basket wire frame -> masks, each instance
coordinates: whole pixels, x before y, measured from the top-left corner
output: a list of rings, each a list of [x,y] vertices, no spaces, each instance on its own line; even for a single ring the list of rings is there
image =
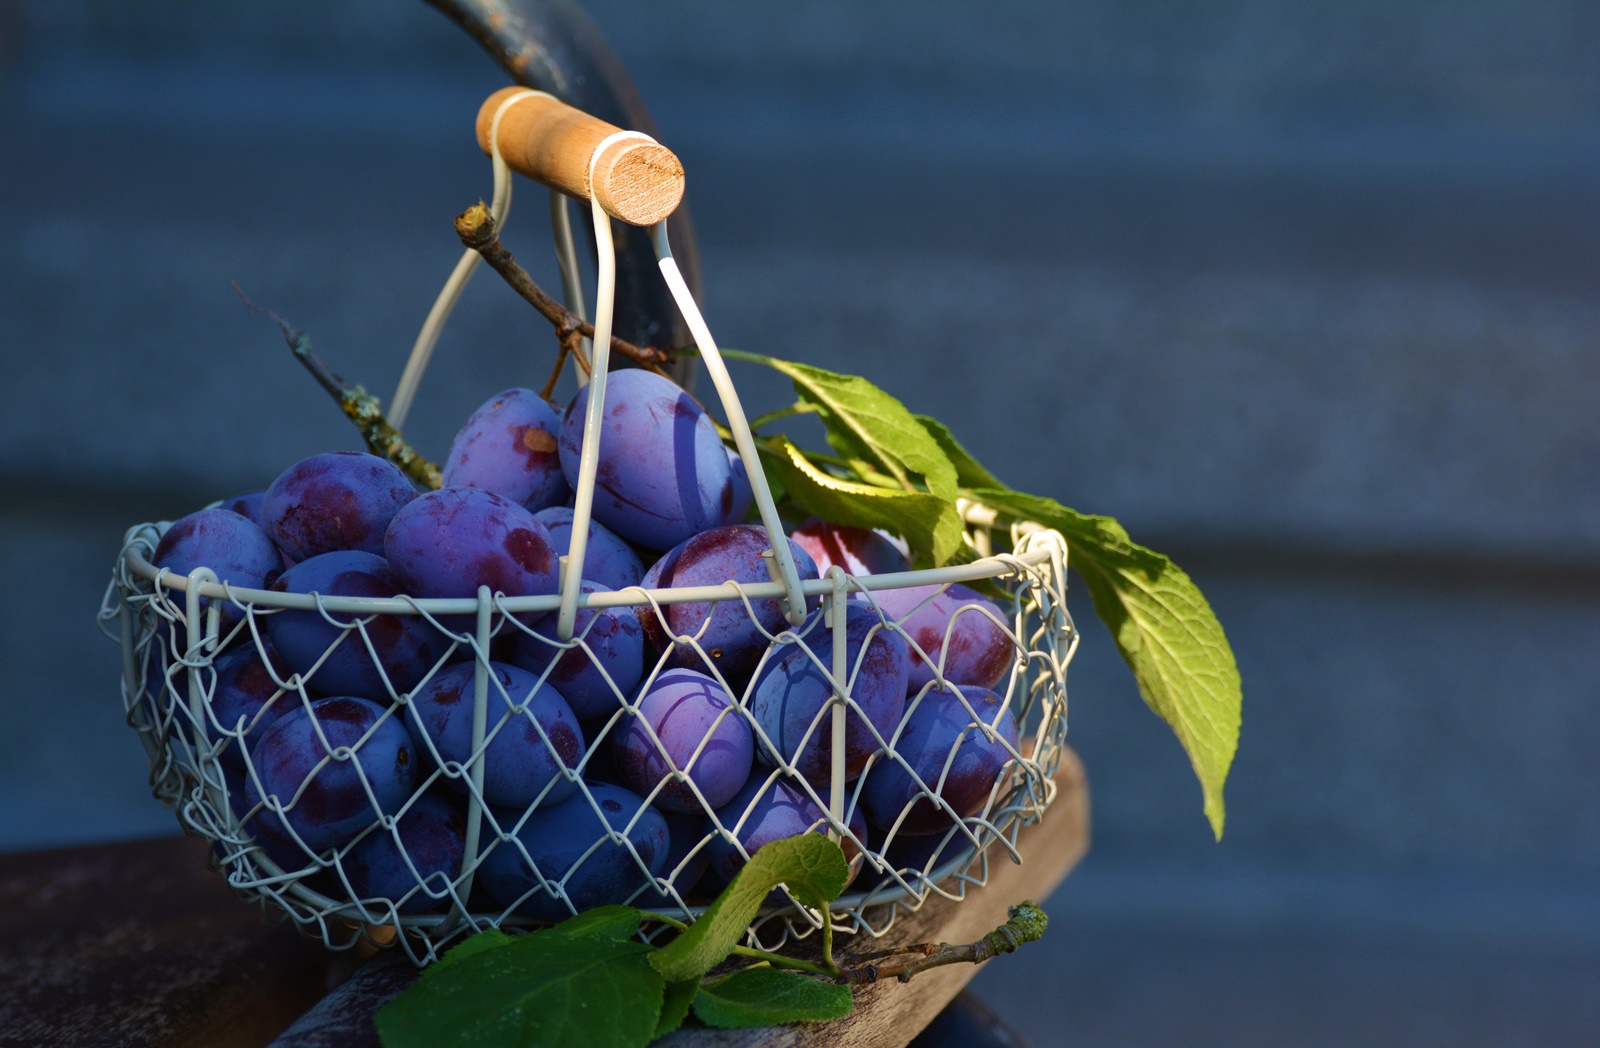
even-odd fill
[[[677,762],[639,710],[639,701],[672,661],[687,662],[714,679],[732,701],[717,717],[737,719],[749,729],[757,756],[750,775],[767,791],[787,787],[808,807],[815,831],[828,833],[855,855],[852,889],[831,906],[836,930],[877,936],[932,897],[958,899],[986,881],[994,857],[1019,861],[1017,834],[1051,804],[1066,734],[1066,673],[1079,639],[1066,605],[1066,543],[1058,533],[1029,524],[1011,526],[1011,553],[991,554],[992,511],[964,502],[975,561],[939,569],[854,577],[832,567],[824,579],[799,579],[731,379],[672,259],[663,224],[654,230],[663,272],[698,341],[746,466],[770,545],[769,582],[583,594],[579,590],[594,474],[594,440],[585,440],[570,548],[556,595],[506,596],[481,587],[476,598],[434,599],[325,596],[233,587],[205,567],[180,577],[151,563],[165,524],[141,524],[128,531],[100,611],[101,628],[121,645],[123,709],[149,754],[151,789],[188,830],[213,842],[212,861],[241,895],[337,949],[398,940],[414,963],[427,964],[460,937],[492,927],[537,924],[525,911],[576,913],[572,890],[585,864],[623,862],[637,886],[625,901],[688,921],[701,915],[706,899],[687,881],[714,846],[749,856],[738,836],[750,811],[715,809],[691,774],[710,744],[710,730],[689,759]],[[576,766],[564,766],[521,811],[500,810],[484,795],[488,748],[518,717],[531,722],[543,746],[558,752],[545,727],[495,673],[495,653],[521,636],[585,656],[607,683],[616,707],[585,729],[591,736]],[[378,669],[383,713],[360,739],[332,745],[317,716],[308,717],[325,756],[292,797],[266,790],[246,739],[268,722],[317,701],[316,673],[348,645]],[[615,681],[589,637],[600,616],[578,629],[579,610],[627,609],[665,625],[667,605],[711,601],[697,632],[674,636],[633,686]],[[797,646],[832,689],[795,747],[770,738],[750,707],[765,668]],[[672,770],[621,825],[607,818],[589,785],[614,738],[635,719]],[[317,771],[341,766],[354,771],[374,819],[335,847],[318,849],[302,839],[291,817]],[[907,696],[905,712],[884,734],[853,695],[856,675],[879,633],[898,635],[932,680]],[[1000,709],[987,723],[945,673],[947,656],[966,616],[986,617],[1010,651],[1010,666],[996,688]],[[465,796],[465,855],[457,875],[423,871],[400,838],[399,824],[430,790]],[[473,667],[471,749],[464,757],[443,753],[415,720],[410,699],[449,667],[469,660]],[[595,820],[595,840],[565,870],[543,869],[518,834],[559,791],[588,803]],[[955,695],[970,720],[935,777],[920,772],[895,747],[912,713],[934,693]],[[706,813],[704,833],[666,870],[635,839],[668,785],[689,790]],[[362,747],[391,719],[405,725],[426,759],[404,803],[386,804],[359,758]],[[391,679],[372,629],[387,617],[422,617],[444,652],[410,687]],[[221,723],[216,714],[219,657],[251,648],[276,690],[249,720]],[[615,264],[607,216],[594,204],[599,273],[586,434],[595,432],[603,399]],[[969,737],[1004,746],[1004,765],[979,811],[958,811],[942,796],[959,751]],[[373,834],[388,835],[415,884],[400,898],[361,898],[349,879],[350,856]],[[302,673],[284,672],[265,641],[273,615],[315,612],[336,635],[320,658]],[[955,613],[934,659],[915,643],[902,624],[940,591],[965,582],[992,582],[1004,603],[972,602]],[[718,609],[742,611],[766,646],[748,678],[730,679],[700,641]],[[917,790],[892,824],[861,833],[862,791],[874,769],[893,763],[909,774]],[[767,950],[813,933],[823,922],[791,897],[756,917],[748,941]],[[521,898],[489,900],[474,885],[495,849],[510,849],[533,881]],[[819,732],[831,739],[830,775],[824,785],[809,781],[795,767],[799,752]],[[852,783],[845,769],[846,728],[853,720],[868,727],[875,750]],[[877,616],[851,666],[843,608],[863,604]],[[908,812],[923,801],[942,811],[949,828],[930,836],[901,831]],[[909,587],[931,587],[924,602],[896,619],[879,604],[879,594]],[[460,266],[427,323],[437,333],[471,266]],[[433,342],[420,337],[403,383],[414,392]],[[496,149],[496,211],[509,208],[509,187]],[[1013,717],[1018,744],[1003,738],[998,720]],[[269,823],[290,839],[270,841],[256,831]],[[775,600],[784,614],[774,622],[758,608]],[[557,663],[552,657],[532,690],[545,687]],[[817,630],[831,632],[831,649],[818,642]]]

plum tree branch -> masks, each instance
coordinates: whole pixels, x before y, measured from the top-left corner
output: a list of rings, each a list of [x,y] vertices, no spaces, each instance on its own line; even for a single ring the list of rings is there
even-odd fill
[[[487,206],[481,201],[455,218],[455,227],[463,245],[474,251],[518,293],[555,327],[558,339],[566,346],[573,335],[594,338],[594,325],[580,319],[540,287],[519,264],[500,240],[497,225]],[[673,360],[673,354],[665,349],[641,347],[613,335],[610,341],[611,350],[637,365],[667,377],[664,366]]]
[[[964,963],[981,963],[1001,954],[1013,952],[1026,942],[1035,941],[1043,935],[1048,923],[1047,915],[1036,903],[1025,901],[1009,908],[1007,922],[975,942],[962,944],[928,943],[863,956],[841,970],[838,981],[849,985],[874,983],[885,978],[894,978],[904,983],[920,972],[949,964]]]
[[[540,393],[541,397],[547,401],[552,401],[556,387],[568,357],[573,356],[582,363],[582,354],[577,352],[577,346],[583,335],[575,329],[569,329],[566,333],[558,336],[559,347],[557,357],[550,375]]]
[[[234,290],[250,309],[271,319],[278,325],[286,342],[296,357],[324,390],[338,403],[343,412],[358,428],[371,453],[393,462],[415,482],[429,489],[438,489],[443,481],[437,464],[423,457],[384,416],[380,401],[360,385],[350,386],[312,352],[309,337],[277,313],[253,302],[235,282]]]

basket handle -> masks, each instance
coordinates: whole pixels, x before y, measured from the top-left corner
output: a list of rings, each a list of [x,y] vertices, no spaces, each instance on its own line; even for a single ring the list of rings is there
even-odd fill
[[[591,197],[598,269],[594,329],[583,444],[580,453],[568,554],[562,561],[557,633],[562,642],[573,638],[598,462],[598,439],[602,426],[615,288],[616,258],[611,230],[598,197]],[[760,462],[743,408],[713,339],[670,250],[664,220],[650,227],[661,273],[695,339],[704,366],[712,378],[725,412],[772,550],[767,565],[770,578],[784,585],[785,618],[796,627],[806,620],[806,604],[797,569]],[[597,164],[601,154],[615,143],[630,141],[654,142],[640,132],[616,131],[591,152],[591,164]]]
[[[651,226],[666,219],[679,205],[684,194],[685,170],[676,155],[655,141],[639,137],[615,138],[620,129],[548,95],[510,86],[494,93],[483,103],[476,120],[477,141],[485,153],[493,154],[495,116],[499,112],[498,149],[510,169],[578,199],[595,201],[609,215],[633,226]],[[501,106],[519,92],[523,96],[501,110]]]

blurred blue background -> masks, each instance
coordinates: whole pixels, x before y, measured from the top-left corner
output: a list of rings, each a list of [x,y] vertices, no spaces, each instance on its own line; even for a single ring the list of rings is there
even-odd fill
[[[980,974],[975,986],[1040,1045],[1561,1045],[1600,1041],[1600,458],[1600,5],[1582,2],[973,2],[681,3],[611,0],[588,7],[628,64],[690,180],[709,319],[721,342],[863,373],[952,429],[1010,484],[1121,519],[1139,540],[1174,555],[1208,593],[1239,655],[1247,703],[1224,843],[1212,843],[1185,757],[1139,696],[1085,600],[1076,609],[1088,637],[1072,670],[1072,736],[1093,784],[1095,849],[1054,899],[1048,940]],[[354,432],[228,287],[232,279],[303,326],[333,367],[387,397],[427,306],[459,253],[450,218],[490,190],[470,122],[502,75],[466,37],[423,4],[12,2],[0,4],[0,560],[4,726],[0,736],[0,847],[8,850],[173,832],[175,819],[147,796],[141,746],[120,720],[115,650],[91,621],[125,527],[262,485],[299,456],[358,445]],[[446,335],[409,430],[435,457],[484,396],[545,374],[549,329],[495,279],[474,283]],[[541,192],[524,192],[507,241],[551,285]],[[775,404],[780,389],[752,379],[746,398]]]

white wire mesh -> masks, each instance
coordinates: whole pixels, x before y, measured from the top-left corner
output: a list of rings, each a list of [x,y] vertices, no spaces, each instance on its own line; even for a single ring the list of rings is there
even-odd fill
[[[545,922],[600,902],[626,902],[692,921],[720,884],[706,864],[736,868],[770,797],[788,805],[789,831],[831,832],[853,856],[858,874],[833,911],[840,930],[878,935],[931,897],[958,898],[984,881],[997,854],[1018,862],[1017,833],[1050,805],[1066,731],[1066,670],[1078,642],[1065,602],[1065,543],[1054,531],[1014,528],[1014,552],[943,570],[806,581],[808,604],[824,609],[800,627],[766,628],[754,617],[752,603],[783,595],[782,583],[587,593],[580,606],[662,618],[668,605],[698,600],[745,610],[768,645],[753,673],[727,676],[693,633],[649,655],[636,685],[611,677],[593,615],[567,643],[555,637],[557,596],[461,599],[332,597],[227,587],[203,568],[184,579],[150,565],[164,524],[130,529],[101,610],[102,628],[122,644],[124,707],[151,758],[151,789],[189,831],[213,841],[213,862],[238,892],[337,948],[396,938],[419,965],[471,930]],[[670,669],[669,660],[691,665],[722,687],[731,701],[711,722],[736,721],[750,732],[754,755],[740,800],[716,805],[695,773],[710,762],[712,730],[676,757],[641,711],[641,701]],[[499,660],[517,644],[534,642],[576,654],[609,688],[609,710],[581,721],[581,749],[534,709],[558,662],[513,679]],[[896,616],[883,607],[889,593],[989,579],[1002,600],[962,608],[929,659],[905,626],[931,596]],[[753,705],[758,685],[790,654],[834,694],[794,733],[765,731]],[[904,710],[880,728],[863,705],[867,653],[879,635],[899,637],[930,679],[908,693]],[[1008,666],[994,688],[998,706],[953,687],[947,676],[967,616],[982,616],[1003,639]],[[495,740],[519,731],[556,756],[555,769],[512,808],[499,803],[485,777],[501,762]],[[471,731],[464,748],[447,752],[424,721],[429,693],[449,678],[471,679]],[[273,618],[318,616],[333,638],[313,663],[292,673],[272,647]],[[410,686],[387,667],[384,640],[403,619],[435,636],[428,665]],[[962,723],[947,753],[910,758],[905,744],[915,711],[934,702]],[[643,736],[663,776],[618,808],[618,738]],[[752,941],[770,949],[816,929],[820,917],[777,897],[752,928]],[[290,713],[297,730],[314,741],[287,789],[260,740]],[[323,695],[317,675],[351,652],[375,669],[378,688],[357,699]],[[311,814],[335,785],[359,812],[327,840]],[[961,800],[954,781],[973,753],[999,754],[977,802]],[[425,837],[402,840],[400,829],[458,819],[456,854],[441,860]],[[848,734],[835,729],[845,721],[866,727],[871,751],[859,775],[838,774]],[[896,767],[911,789],[892,811],[870,810],[868,784]],[[853,604],[869,624],[853,664],[833,662],[850,617],[827,609]],[[798,755],[820,735],[830,753],[826,774],[803,775]],[[361,890],[379,852],[402,887]],[[673,813],[670,834],[658,809],[671,790],[700,812]],[[239,664],[249,665],[254,706],[239,706]],[[393,769],[409,741],[408,773]]]

